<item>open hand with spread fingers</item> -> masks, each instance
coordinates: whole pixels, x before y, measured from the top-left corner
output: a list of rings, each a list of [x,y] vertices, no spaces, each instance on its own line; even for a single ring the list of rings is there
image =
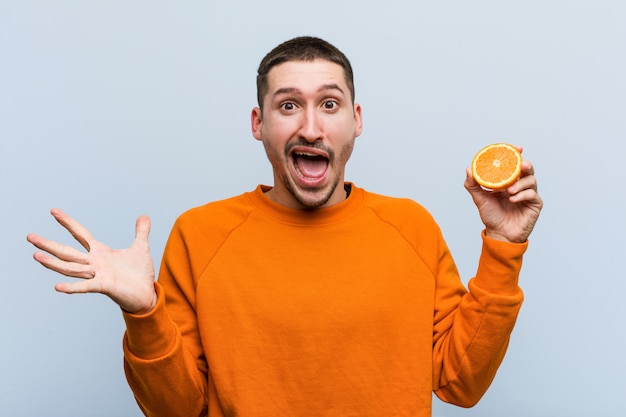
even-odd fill
[[[66,276],[81,279],[80,281],[59,283],[54,287],[57,291],[70,294],[75,293],[101,293],[108,296],[127,312],[141,314],[149,312],[156,303],[156,294],[154,286],[155,271],[148,244],[148,239],[150,228],[150,220],[146,215],[137,218],[135,239],[131,246],[122,250],[114,250],[94,239],[89,231],[74,219],[58,209],[52,209],[51,214],[88,252],[83,252],[68,246],[54,242],[32,233],[27,236],[27,240],[36,247],[47,253],[39,252],[34,253],[34,259],[45,267]]]

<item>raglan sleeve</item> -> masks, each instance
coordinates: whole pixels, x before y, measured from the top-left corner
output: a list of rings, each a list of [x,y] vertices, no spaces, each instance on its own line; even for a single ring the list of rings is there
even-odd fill
[[[195,296],[194,267],[190,257],[184,231],[178,220],[170,235],[163,256],[158,279],[155,283],[158,299],[157,304],[152,311],[144,315],[138,315],[123,313],[126,324],[126,330],[123,342],[125,375],[139,406],[146,416],[205,416],[207,411],[206,397],[208,368],[200,340],[197,319],[195,312]]]
[[[516,244],[489,239],[482,233],[482,250],[476,275],[468,283],[467,290],[461,286],[457,271],[451,256],[445,244],[441,244],[435,299],[433,359],[433,388],[436,395],[444,401],[469,408],[477,403],[491,384],[504,357],[523,299],[523,294],[518,282],[523,256],[528,243]]]

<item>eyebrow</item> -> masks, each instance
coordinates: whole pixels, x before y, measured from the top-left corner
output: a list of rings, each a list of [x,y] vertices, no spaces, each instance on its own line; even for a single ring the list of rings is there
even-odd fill
[[[302,92],[299,89],[294,87],[283,87],[285,88],[280,88],[273,93],[273,97],[275,97],[284,94],[291,94],[295,93],[297,94]],[[317,92],[320,92],[330,90],[338,90],[341,94],[345,95],[343,89],[338,85],[334,83],[329,84],[324,84],[318,88]]]

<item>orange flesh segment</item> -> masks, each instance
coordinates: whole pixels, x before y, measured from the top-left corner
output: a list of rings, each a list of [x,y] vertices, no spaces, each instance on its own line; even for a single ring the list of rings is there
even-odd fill
[[[507,144],[501,143],[487,146],[477,153],[472,162],[472,173],[476,181],[485,188],[493,190],[502,190],[513,184],[520,177],[522,157],[520,153],[514,146]]]

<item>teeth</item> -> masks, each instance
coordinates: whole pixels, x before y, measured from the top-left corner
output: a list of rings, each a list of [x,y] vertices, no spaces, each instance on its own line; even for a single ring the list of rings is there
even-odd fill
[[[302,172],[298,163],[298,158],[317,160],[318,159],[324,159],[328,162],[328,158],[324,156],[314,152],[309,152],[305,150],[298,151],[293,151],[292,154],[293,161],[293,165],[297,173],[303,178],[310,178]]]

